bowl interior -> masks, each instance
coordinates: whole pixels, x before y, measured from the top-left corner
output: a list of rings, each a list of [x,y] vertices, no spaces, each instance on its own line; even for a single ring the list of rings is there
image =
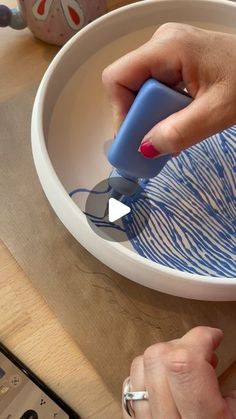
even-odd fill
[[[148,182],[146,190],[151,203],[151,209],[145,207],[145,199],[141,196],[133,203],[129,222],[124,225],[126,232],[125,239],[122,245],[157,263],[182,271],[203,275],[236,277],[236,251],[235,198],[236,194],[235,169],[235,153],[236,129],[232,128],[223,133],[219,134],[188,150],[169,162],[158,177]],[[108,15],[104,21],[100,44],[98,39],[93,42],[96,36],[97,26],[92,24],[88,32],[88,38],[71,44],[73,51],[73,61],[66,52],[58,63],[62,75],[60,84],[56,71],[51,76],[58,80],[55,84],[57,93],[51,101],[51,112],[47,113],[46,141],[50,158],[57,175],[68,194],[78,188],[86,188],[90,190],[99,182],[109,176],[111,168],[106,159],[106,150],[113,135],[111,110],[101,82],[101,73],[106,66],[121,56],[147,41],[159,25],[166,21],[179,21],[205,28],[228,32],[235,32],[236,7],[233,20],[231,11],[219,4],[198,2],[198,7],[192,2],[182,2],[175,6],[173,2],[149,3],[141,19],[135,8],[127,10],[127,19],[125,23],[123,12],[112,18],[112,32]],[[138,216],[142,210],[145,216],[150,212],[150,216],[147,227],[135,239],[131,238],[132,232],[140,221]],[[86,193],[75,193],[72,198],[78,206],[78,210],[84,211]]]

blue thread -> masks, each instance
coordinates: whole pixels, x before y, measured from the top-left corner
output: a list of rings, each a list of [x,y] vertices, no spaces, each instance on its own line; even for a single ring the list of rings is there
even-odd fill
[[[96,195],[108,193],[111,189],[110,185],[108,185],[108,188],[104,191],[96,191],[84,188],[79,188],[72,190],[69,194],[70,197],[74,197],[72,196],[76,194],[77,193],[82,193],[80,192],[98,194]]]

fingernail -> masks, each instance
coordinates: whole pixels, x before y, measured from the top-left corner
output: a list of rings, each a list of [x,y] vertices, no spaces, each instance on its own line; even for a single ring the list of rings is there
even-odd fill
[[[157,151],[150,140],[147,140],[140,144],[139,150],[142,154],[144,157],[148,158],[152,158],[159,157],[161,154],[158,150]]]

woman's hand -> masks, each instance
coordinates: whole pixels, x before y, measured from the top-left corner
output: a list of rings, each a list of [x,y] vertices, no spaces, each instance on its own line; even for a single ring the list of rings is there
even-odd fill
[[[157,124],[143,139],[144,146],[140,149],[145,155],[145,149],[151,146],[161,154],[174,154],[236,123],[236,36],[228,34],[209,31],[196,28],[188,25],[173,23],[168,23],[161,26],[147,43],[126,55],[105,69],[103,73],[103,79],[113,110],[116,131],[128,111],[134,99],[135,95],[145,80],[152,77],[170,86],[176,86],[182,83],[187,89],[190,95],[195,99],[188,107],[174,114]]]
[[[214,369],[217,364],[217,358],[215,351],[223,339],[223,334],[221,330],[208,327],[198,327],[191,330],[181,338],[169,342],[156,344],[148,348],[143,355],[135,359],[132,364],[130,374],[131,391],[138,391],[147,390],[149,395],[149,401],[134,401],[132,404],[135,414],[135,419],[230,419],[236,418],[236,392],[231,393],[227,398],[222,397],[216,375]],[[124,418],[128,417],[124,411]]]

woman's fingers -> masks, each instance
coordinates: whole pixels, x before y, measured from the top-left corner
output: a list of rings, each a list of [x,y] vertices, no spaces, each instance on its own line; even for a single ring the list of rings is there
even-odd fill
[[[147,349],[144,354],[145,381],[149,396],[151,413],[153,418],[169,418],[173,419],[178,418],[184,419],[199,418],[218,418],[217,414],[226,411],[226,405],[220,393],[217,379],[214,370],[217,360],[214,351],[219,345],[223,338],[223,334],[221,330],[208,327],[196,327],[188,332],[182,338],[166,343],[162,343],[154,345]],[[211,386],[211,390],[207,389]]]
[[[227,406],[220,392],[217,378],[212,363],[215,363],[214,351],[217,349],[223,338],[223,332],[219,329],[208,327],[196,327],[190,331],[170,347],[163,361],[165,368],[167,381],[175,404],[182,419],[203,419],[207,418],[216,419],[220,417],[227,419]]]
[[[196,355],[200,353],[205,359],[207,362],[211,363],[214,356],[214,352],[218,347],[222,341],[224,336],[222,330],[220,329],[204,326],[200,326],[192,329],[188,332],[180,339],[178,341],[178,346],[190,347],[195,351]]]
[[[181,55],[186,48],[184,44],[180,45],[180,37],[184,38],[186,30],[191,32],[191,26],[171,23],[163,25],[156,31],[150,40],[138,48],[125,55],[107,67],[103,72],[102,79],[112,106],[116,131],[118,129],[122,121],[126,115],[135,97],[136,92],[140,89],[141,85],[149,78],[152,77],[170,86],[175,86],[183,81],[183,72]],[[192,45],[191,55],[194,55],[194,49]],[[193,61],[191,56],[189,60]]]
[[[150,408],[153,419],[163,419],[167,418],[176,419],[180,419],[180,416],[178,412],[170,390],[166,375],[164,358],[170,349],[170,345],[167,343],[160,343],[152,346],[147,349],[144,354],[145,380],[147,390],[149,394]]]
[[[223,418],[225,419],[230,418],[229,412],[225,401],[222,397],[215,372],[213,368],[203,357],[199,356],[191,349],[178,348],[169,353],[165,363],[167,378],[171,391],[173,399],[181,416],[182,419],[205,419],[209,418],[214,419]]]
[[[171,115],[156,125],[145,135],[140,148],[144,155],[149,143],[157,150],[157,155],[178,153],[183,150],[224,129],[234,123],[233,115],[227,104],[227,99],[220,88],[216,87],[208,90],[205,94],[195,99],[192,103],[182,110]]]
[[[203,30],[187,25],[170,23],[161,26],[149,41],[140,47],[121,58],[104,70],[103,75],[103,80],[112,105],[115,123],[115,129],[117,130],[128,111],[135,97],[136,93],[147,79],[152,77],[169,86],[176,86],[182,81],[194,99],[193,103],[157,124],[143,139],[143,145],[139,150],[147,157],[156,157],[162,154],[174,154],[234,124],[236,120],[235,106],[236,100],[236,84],[234,63],[236,58],[236,36]],[[217,50],[221,52],[220,56],[215,51]]]
[[[135,97],[135,92],[139,90],[144,81],[150,77],[150,73],[147,61],[144,59],[146,50],[145,45],[127,54],[106,68],[103,72],[102,79],[112,107],[115,130],[117,131],[123,119],[127,113]]]
[[[163,43],[157,44],[153,39],[137,49],[127,54],[106,68],[103,73],[103,82],[112,106],[114,122],[117,131],[122,121],[126,115],[135,97],[136,92],[139,90],[144,81],[151,77],[155,78],[169,85],[176,85],[182,80],[181,71],[181,64],[176,54],[172,51],[168,51]]]
[[[217,363],[217,358],[215,351],[220,344],[223,338],[223,332],[219,329],[208,327],[196,327],[188,332],[181,338],[169,342],[156,344],[150,347],[145,351],[143,356],[138,357],[132,362],[130,377],[130,391],[148,391],[149,396],[149,400],[135,401],[131,404],[135,414],[135,419],[164,419],[168,418],[173,419],[231,419],[233,413],[236,409],[235,395],[233,393],[224,399],[221,394],[217,378],[214,369]],[[123,418],[128,418],[125,414]]]

